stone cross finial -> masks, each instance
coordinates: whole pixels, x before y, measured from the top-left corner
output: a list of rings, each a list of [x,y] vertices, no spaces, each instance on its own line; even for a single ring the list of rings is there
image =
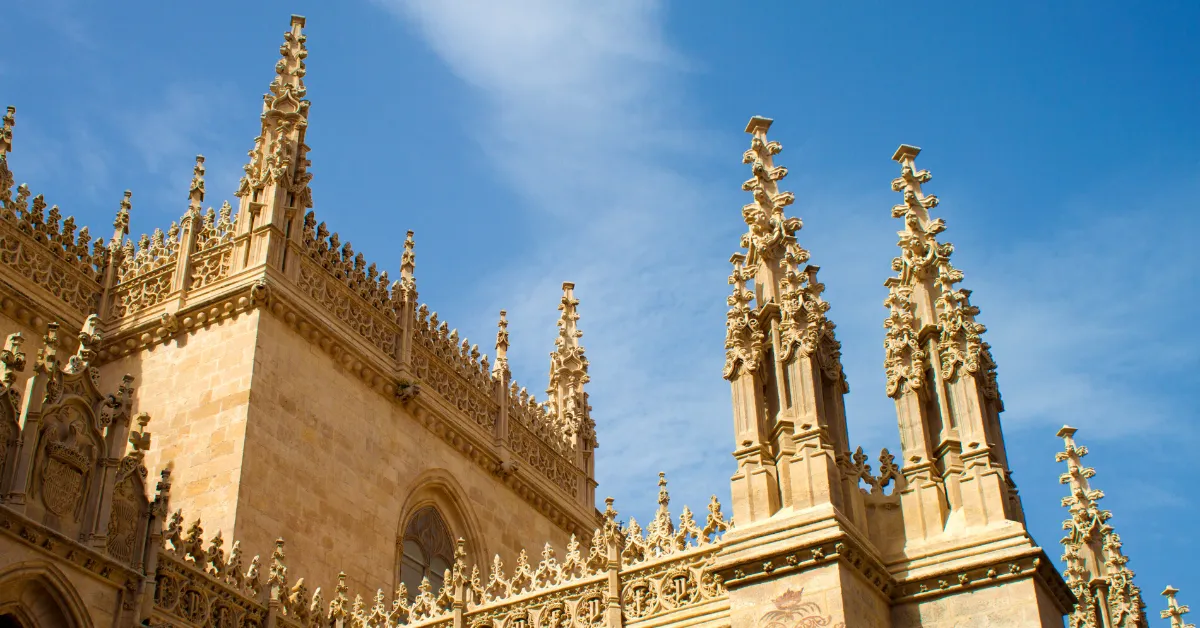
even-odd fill
[[[8,105],[7,111],[2,120],[2,125],[0,125],[0,160],[6,159],[7,154],[12,151],[12,140],[13,128],[15,125],[15,107]]]
[[[202,155],[197,155],[192,178],[189,190],[189,200],[190,198],[188,213],[194,216],[199,216],[201,212],[201,206],[205,196],[205,169],[204,165],[205,159]]]
[[[151,433],[145,430],[151,418],[148,413],[142,412],[135,418],[140,429],[131,431],[128,439],[134,450],[131,454],[139,458],[144,457],[145,452],[149,450],[151,442]]]
[[[664,509],[668,507],[670,499],[667,489],[667,481],[665,478],[665,472],[659,472],[659,477],[658,484],[659,490],[658,499],[658,503],[661,509]]]
[[[1195,624],[1184,623],[1183,616],[1191,611],[1187,605],[1179,605],[1175,597],[1180,590],[1168,585],[1161,594],[1167,598],[1168,609],[1160,611],[1160,617],[1171,621],[1171,628],[1195,628]]]
[[[26,363],[26,354],[20,350],[23,339],[22,333],[8,334],[4,345],[0,352],[0,384],[7,388],[11,387],[15,381],[16,373],[24,370]]]

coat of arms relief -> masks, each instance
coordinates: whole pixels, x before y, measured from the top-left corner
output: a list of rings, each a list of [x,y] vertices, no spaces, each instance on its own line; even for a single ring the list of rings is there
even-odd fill
[[[44,416],[41,442],[43,446],[40,455],[40,481],[37,487],[45,509],[53,515],[78,522],[91,471],[101,447],[93,432],[90,413],[76,404],[67,404]]]

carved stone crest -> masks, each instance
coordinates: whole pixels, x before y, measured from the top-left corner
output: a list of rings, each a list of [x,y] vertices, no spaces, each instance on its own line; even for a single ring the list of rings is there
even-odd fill
[[[47,510],[53,514],[61,517],[77,513],[87,479],[94,460],[94,446],[86,441],[84,432],[87,428],[84,418],[77,408],[66,409],[61,421],[45,430],[44,464],[41,477],[41,490],[42,500]]]

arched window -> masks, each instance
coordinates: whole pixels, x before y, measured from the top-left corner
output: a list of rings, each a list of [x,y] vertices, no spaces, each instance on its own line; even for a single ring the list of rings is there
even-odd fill
[[[413,599],[423,578],[427,578],[435,595],[442,585],[445,571],[453,564],[454,547],[450,531],[438,511],[429,505],[416,511],[410,518],[404,529],[401,541],[402,549],[400,564],[400,579],[407,589],[409,600]]]

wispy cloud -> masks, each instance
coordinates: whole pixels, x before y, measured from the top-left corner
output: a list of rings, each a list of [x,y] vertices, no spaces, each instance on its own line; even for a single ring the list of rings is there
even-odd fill
[[[158,96],[130,107],[118,117],[117,124],[123,139],[135,152],[140,161],[139,170],[150,175],[157,184],[149,189],[135,190],[139,205],[171,216],[183,210],[195,154],[206,155],[207,188],[210,192],[209,204],[218,203],[233,193],[239,176],[242,160],[238,159],[237,146],[249,146],[251,138],[234,138],[221,131],[231,126],[227,123],[238,111],[228,95],[232,91],[216,84],[172,83]]]
[[[689,125],[679,80],[691,67],[664,39],[659,4],[644,2],[587,3],[530,0],[516,3],[376,1],[416,29],[449,68],[481,96],[478,142],[539,218],[538,248],[523,252],[522,261],[494,269],[486,284],[500,286],[484,297],[509,309],[514,341],[513,363],[520,380],[536,390],[543,381],[560,280],[575,280],[592,368],[591,393],[602,441],[597,466],[602,494],[614,494],[639,518],[652,508],[654,472],[668,471],[676,499],[697,506],[713,491],[724,494],[732,467],[728,387],[720,378],[727,251],[733,249],[740,226],[734,182],[712,187],[689,168],[686,151],[715,137]],[[1195,259],[1173,260],[1191,229],[1184,211],[1164,221],[1161,204],[1185,202],[1186,190],[1162,199],[1141,198],[1106,222],[1080,220],[1075,232],[1021,231],[993,241],[950,218],[949,240],[979,238],[956,257],[976,295],[998,359],[1010,430],[1017,433],[1071,422],[1109,438],[1154,427],[1179,409],[1157,395],[1155,373],[1179,374],[1195,360],[1189,352],[1155,344],[1154,325],[1179,324],[1189,298],[1170,288],[1195,279]],[[799,236],[822,267],[854,392],[847,401],[852,437],[866,447],[896,446],[894,407],[883,393],[881,307],[897,226],[887,215],[893,199],[884,179],[868,192],[826,181],[804,195],[795,210],[811,224]],[[807,188],[802,149],[784,161],[797,172],[792,189]],[[702,209],[731,201],[727,220],[696,219]],[[1087,212],[1089,204],[1116,202],[1096,193],[1077,202]]]
[[[97,49],[97,42],[92,31],[80,15],[82,7],[72,0],[26,0],[16,2],[16,8],[56,32],[69,43],[84,49]]]
[[[680,473],[686,466],[729,462],[727,432],[728,391],[719,380],[726,266],[721,256],[699,265],[688,250],[719,248],[720,227],[689,219],[689,207],[701,206],[705,185],[684,170],[684,151],[692,141],[685,111],[678,109],[677,75],[687,64],[663,38],[660,6],[653,2],[570,2],[530,0],[516,3],[380,1],[414,26],[455,74],[479,92],[486,104],[478,142],[541,218],[538,250],[528,251],[523,265],[507,267],[490,280],[506,288],[489,299],[508,308],[513,322],[515,372],[536,391],[544,380],[560,281],[575,280],[592,369],[591,394],[601,442],[597,466],[603,494],[613,493],[639,515],[653,508],[655,472],[668,471],[676,498],[700,506],[713,486],[710,474]],[[523,300],[513,303],[512,286],[523,286]],[[706,347],[687,341],[705,337]]]

